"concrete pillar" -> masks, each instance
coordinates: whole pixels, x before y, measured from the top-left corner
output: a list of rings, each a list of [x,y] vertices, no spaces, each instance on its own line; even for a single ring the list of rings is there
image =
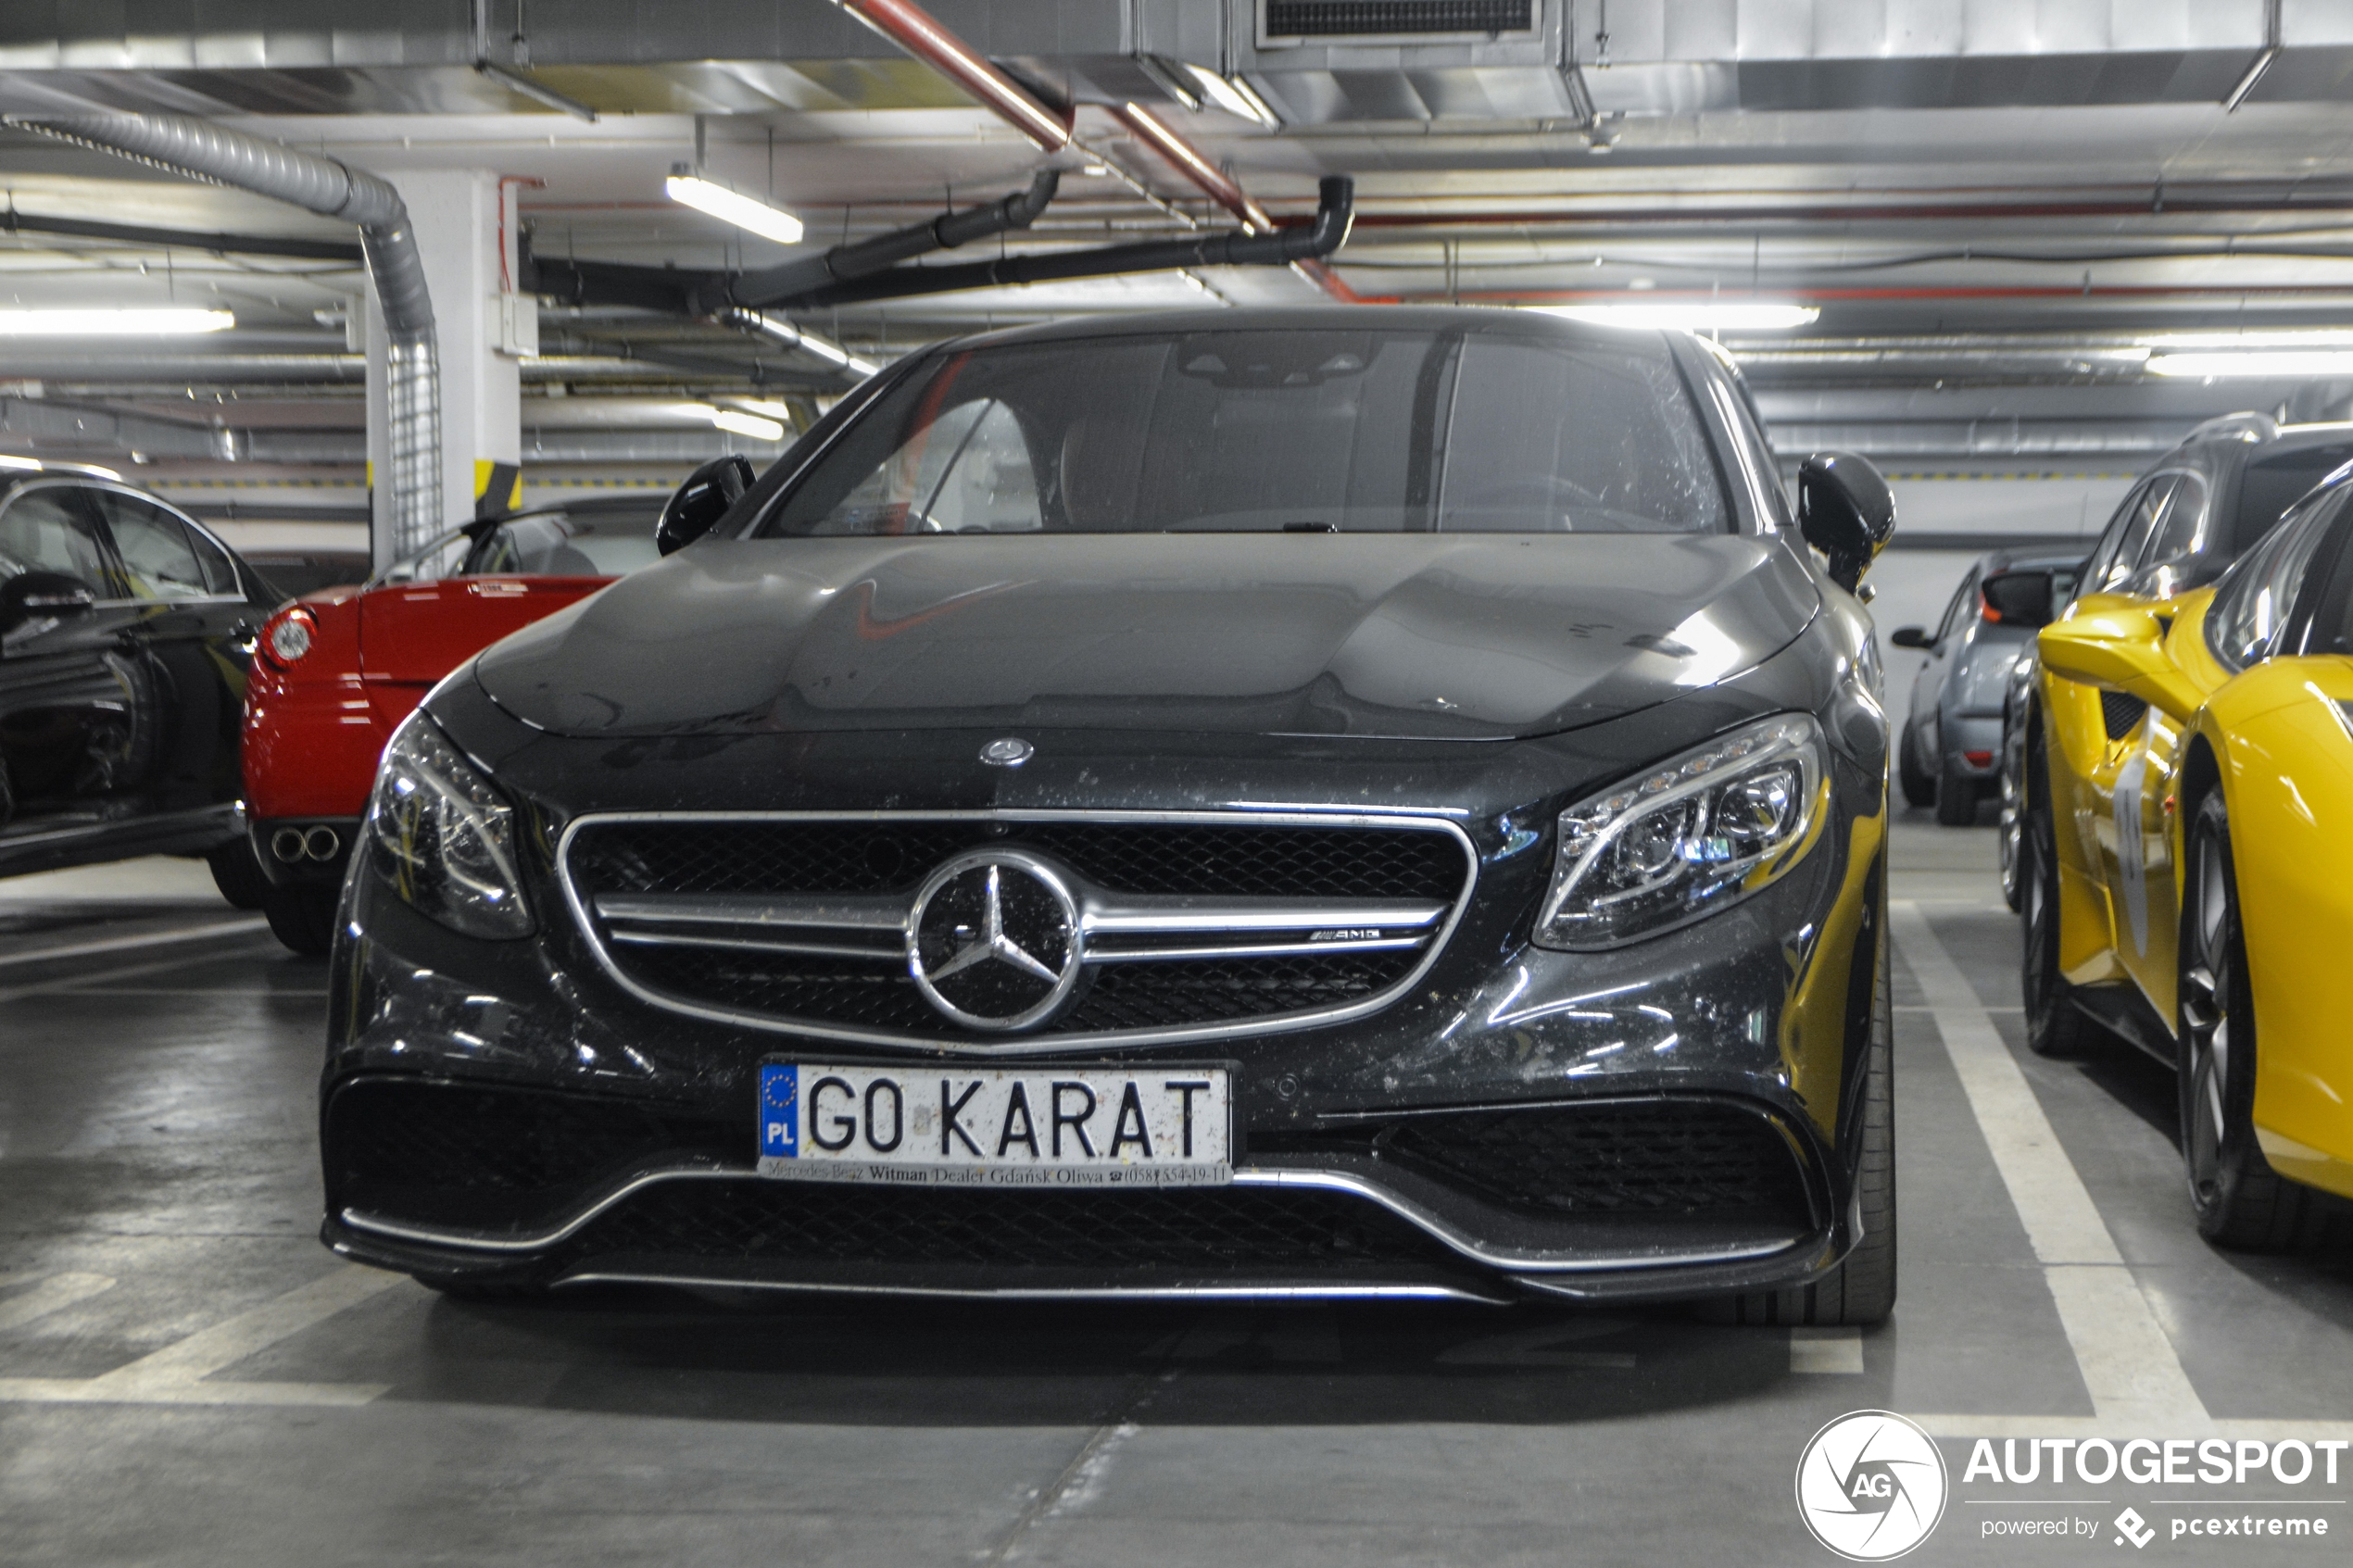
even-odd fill
[[[520,361],[509,350],[513,306],[510,283],[512,274],[512,210],[493,170],[461,169],[386,171],[409,209],[434,310],[441,381],[442,508],[446,527],[458,527],[487,509],[505,509],[520,501]],[[371,287],[368,303],[368,420],[371,479],[380,486],[374,497],[374,554],[381,568],[393,554],[379,479],[388,469],[382,321]]]

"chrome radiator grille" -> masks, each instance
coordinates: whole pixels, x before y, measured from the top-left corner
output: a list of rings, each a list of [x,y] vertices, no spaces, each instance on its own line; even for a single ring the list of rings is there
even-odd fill
[[[862,1042],[1001,1051],[1238,1034],[1359,1015],[1392,1001],[1430,963],[1468,898],[1477,861],[1466,836],[1446,822],[1417,817],[975,813],[963,815],[599,816],[583,819],[567,833],[560,861],[572,905],[610,973],[650,1001],[704,1016]],[[919,893],[944,865],[995,855],[1018,862],[1067,891],[1073,985],[1051,1016],[1015,1030],[978,1031],[950,1019],[915,981],[908,955]]]

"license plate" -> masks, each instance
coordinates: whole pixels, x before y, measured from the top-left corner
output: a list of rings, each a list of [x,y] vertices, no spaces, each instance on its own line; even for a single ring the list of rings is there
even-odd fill
[[[759,1068],[759,1173],[780,1179],[934,1185],[1074,1187],[1209,1185],[1231,1180],[1231,1107],[1228,1069],[1178,1067],[1144,1070],[1093,1068],[952,1070],[771,1062]]]

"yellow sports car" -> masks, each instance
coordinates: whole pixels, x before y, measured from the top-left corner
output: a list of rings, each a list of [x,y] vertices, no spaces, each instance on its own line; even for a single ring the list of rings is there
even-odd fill
[[[2046,1055],[2068,1052],[2095,1025],[2125,1037],[2176,1066],[2189,1187],[2201,1233],[2220,1244],[2252,1248],[2308,1245],[2336,1227],[2339,1210],[2312,1189],[2353,1197],[2353,1039],[2345,1022],[2345,985],[2353,949],[2353,505],[2352,464],[2308,495],[2214,586],[2159,600],[2090,593],[2039,634],[2039,682],[2027,728],[2023,978],[2030,1043]]]

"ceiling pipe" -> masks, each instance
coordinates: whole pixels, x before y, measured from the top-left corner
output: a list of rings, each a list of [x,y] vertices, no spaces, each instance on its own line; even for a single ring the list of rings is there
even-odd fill
[[[360,264],[364,258],[360,245],[333,241],[184,231],[20,213],[12,208],[0,213],[0,232],[44,234],[87,239],[154,248],[195,250],[217,255],[253,255]]]
[[[7,117],[7,124],[220,185],[245,190],[357,225],[386,327],[391,467],[387,479],[391,552],[403,555],[442,533],[440,397],[434,317],[421,259],[403,201],[389,182],[334,161],[189,116]]]
[[[1072,141],[1073,110],[1047,105],[977,52],[969,47],[912,0],[835,0],[842,9],[951,80],[1046,152],[1059,152]]]
[[[883,270],[897,262],[1004,232],[1029,229],[1057,193],[1060,170],[1046,169],[1037,171],[1029,187],[999,202],[942,215],[934,220],[852,244],[838,245],[816,257],[800,258],[734,278],[727,288],[729,305],[756,311]]]
[[[1229,232],[1061,253],[1013,255],[988,261],[944,267],[898,268],[806,296],[800,303],[812,307],[848,305],[987,288],[1211,266],[1296,265],[1327,257],[1347,239],[1353,205],[1353,182],[1347,176],[1327,176],[1319,182],[1320,201],[1315,222],[1256,234]]]

